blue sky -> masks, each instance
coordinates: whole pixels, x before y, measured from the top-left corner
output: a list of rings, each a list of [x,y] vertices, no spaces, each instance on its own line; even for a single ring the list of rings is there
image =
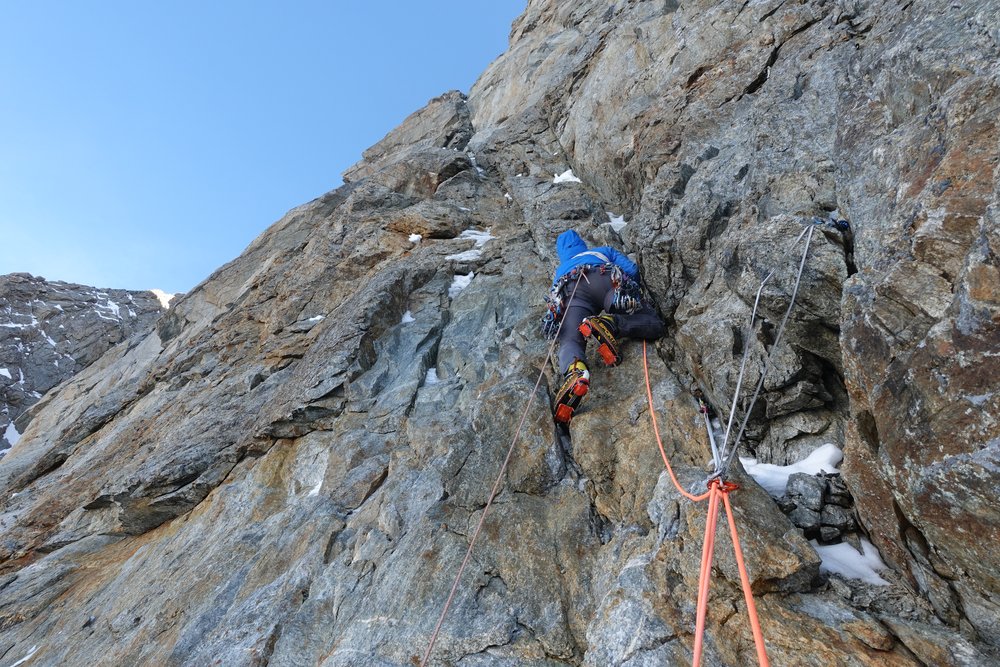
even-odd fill
[[[523,10],[526,0],[334,2],[309,1],[145,2],[114,0],[87,2],[43,0],[0,4],[0,274],[23,270],[50,279],[107,287],[187,291],[241,251],[263,230],[288,210],[341,184],[340,173],[359,159],[361,153],[429,99],[453,88],[467,92],[479,73],[506,48],[511,21]]]

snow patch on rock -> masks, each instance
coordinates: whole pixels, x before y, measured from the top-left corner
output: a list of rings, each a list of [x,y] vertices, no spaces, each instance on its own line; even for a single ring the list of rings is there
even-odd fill
[[[450,298],[454,298],[471,283],[472,280],[475,276],[474,272],[470,272],[465,276],[458,274],[454,276],[453,282],[448,290],[448,295]]]
[[[616,232],[620,232],[628,223],[624,220],[624,216],[615,216],[613,212],[608,211],[607,214],[609,218],[609,223],[603,223],[608,225]]]
[[[879,576],[878,572],[887,569],[875,546],[865,539],[861,537],[862,554],[847,542],[831,545],[821,545],[815,540],[809,541],[821,559],[820,572],[837,574],[849,579],[858,579],[874,585],[889,585],[888,581]]]
[[[773,497],[780,497],[784,495],[790,475],[797,473],[805,473],[813,475],[820,473],[835,473],[839,472],[838,466],[843,458],[843,452],[835,444],[827,443],[816,449],[806,458],[798,462],[785,466],[763,463],[758,463],[756,459],[740,457],[741,462],[747,472]]]
[[[4,437],[11,446],[15,445],[18,441],[22,435],[17,431],[13,422],[8,424],[4,433]]]
[[[580,179],[574,175],[572,169],[568,169],[561,174],[559,174],[554,176],[553,183],[557,184],[573,182],[574,183],[583,183]]]
[[[159,301],[164,309],[169,308],[171,300],[175,298],[176,294],[169,294],[161,290],[157,289],[150,290],[150,292],[156,296]]]

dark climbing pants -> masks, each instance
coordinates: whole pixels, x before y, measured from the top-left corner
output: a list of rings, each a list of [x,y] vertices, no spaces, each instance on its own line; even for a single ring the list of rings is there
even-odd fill
[[[561,372],[565,373],[571,363],[576,359],[585,359],[586,341],[578,329],[585,317],[600,314],[603,310],[613,315],[619,331],[619,337],[654,340],[664,335],[665,325],[653,308],[644,307],[631,314],[612,312],[611,306],[614,296],[610,273],[602,273],[597,269],[589,269],[579,283],[572,301],[568,298],[572,293],[575,280],[569,282],[564,289],[564,295],[567,303],[559,336],[559,363]]]

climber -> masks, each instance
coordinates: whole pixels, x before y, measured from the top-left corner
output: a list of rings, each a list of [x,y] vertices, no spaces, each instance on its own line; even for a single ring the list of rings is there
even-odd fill
[[[543,331],[549,340],[558,333],[560,370],[564,375],[564,381],[556,396],[555,421],[568,424],[589,389],[590,373],[585,361],[586,341],[591,337],[597,345],[598,353],[606,365],[614,366],[621,362],[620,338],[625,337],[654,340],[664,335],[665,325],[650,304],[643,302],[637,265],[623,254],[608,246],[590,249],[576,231],[570,230],[559,235],[556,243],[560,264],[555,273],[553,283],[546,301],[548,309],[543,322]],[[564,320],[560,330],[559,321]]]

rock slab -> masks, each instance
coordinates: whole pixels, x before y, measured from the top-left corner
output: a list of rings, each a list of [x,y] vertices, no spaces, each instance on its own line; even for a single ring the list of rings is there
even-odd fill
[[[559,381],[537,327],[560,233],[574,227],[592,243],[617,245],[637,259],[670,333],[648,349],[653,406],[667,453],[686,489],[704,490],[711,447],[693,394],[703,394],[726,422],[743,358],[748,362],[735,411],[748,410],[749,387],[762,386],[740,445],[761,461],[786,465],[825,441],[845,445],[844,489],[831,488],[818,513],[853,495],[860,522],[891,567],[886,587],[821,575],[818,555],[765,491],[736,468],[733,502],[773,665],[996,665],[1000,645],[995,508],[988,491],[997,485],[995,404],[998,165],[996,119],[1000,2],[954,3],[933,7],[828,1],[576,3],[532,0],[512,27],[510,47],[465,95],[453,91],[428,102],[348,170],[345,185],[290,212],[171,309],[138,345],[118,345],[37,404],[23,436],[0,465],[0,661],[64,664],[404,666],[419,663],[518,424],[521,435],[430,663],[461,666],[650,665],[690,661],[706,507],[682,499],[665,476],[652,430],[640,347],[628,342],[619,368],[593,367],[591,394],[568,430],[556,430],[547,403]],[[754,654],[731,543],[721,527],[706,627],[705,664],[753,665]],[[848,231],[812,221],[831,217],[850,220]],[[794,293],[782,343],[775,338]],[[555,182],[569,168],[580,180]]]

